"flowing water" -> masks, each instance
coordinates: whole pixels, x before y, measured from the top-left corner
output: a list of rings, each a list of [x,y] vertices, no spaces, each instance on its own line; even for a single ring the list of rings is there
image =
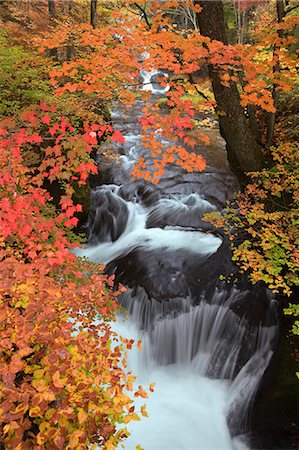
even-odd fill
[[[142,341],[142,350],[134,349],[129,354],[128,366],[137,377],[137,384],[155,383],[155,390],[146,402],[149,417],[127,425],[131,435],[124,443],[125,450],[133,450],[139,444],[146,450],[249,449],[250,444],[246,437],[250,424],[250,409],[264,372],[271,358],[277,333],[277,325],[275,305],[267,291],[261,287],[251,288],[247,282],[219,281],[219,275],[228,275],[234,271],[226,238],[202,220],[204,212],[222,209],[236,187],[235,181],[228,167],[222,142],[216,130],[212,131],[213,145],[201,149],[209,164],[206,172],[189,174],[176,167],[170,167],[157,187],[143,181],[132,181],[128,173],[138,157],[143,155],[150,165],[149,157],[141,144],[141,133],[137,122],[143,102],[138,101],[129,111],[119,106],[113,113],[115,126],[125,135],[126,143],[118,149],[121,154],[117,163],[106,164],[99,160],[100,174],[92,180],[93,190],[89,224],[89,246],[76,253],[93,261],[107,264],[107,272],[115,275],[116,282],[124,283],[128,290],[119,299],[120,303],[128,312],[128,319],[120,316],[115,329],[121,336]],[[153,77],[155,73],[143,72],[144,87],[159,96],[167,92],[167,88],[159,86]],[[136,411],[145,400],[136,399]]]

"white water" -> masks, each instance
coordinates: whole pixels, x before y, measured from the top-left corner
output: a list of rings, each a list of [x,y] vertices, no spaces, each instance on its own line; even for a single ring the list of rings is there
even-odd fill
[[[138,350],[135,346],[129,353],[127,370],[137,376],[136,386],[141,384],[145,388],[151,383],[155,383],[155,392],[149,394],[149,399],[137,398],[134,403],[136,412],[146,402],[149,418],[143,417],[140,422],[131,422],[126,426],[132,434],[118,449],[133,450],[139,445],[146,450],[249,450],[246,440],[238,434],[239,430],[246,430],[249,407],[272,354],[272,343],[276,333],[276,327],[251,326],[231,310],[230,306],[243,297],[243,293],[236,289],[216,291],[208,302],[203,293],[200,304],[193,305],[191,298],[168,299],[161,303],[149,298],[142,288],[138,287],[125,292],[119,302],[129,311],[129,321],[121,316],[113,328],[118,334],[130,339],[142,340],[143,350]],[[138,203],[138,198],[126,202],[128,217],[126,227],[115,242],[103,242],[89,248],[77,250],[76,254],[96,262],[107,263],[120,256],[125,256],[136,247],[155,251],[160,256],[164,250],[181,250],[206,258],[217,251],[222,242],[221,238],[192,229],[179,227],[146,228],[146,220],[152,212],[157,219],[167,211],[171,215],[192,213],[201,217],[202,213],[216,208],[197,193],[189,195],[174,195],[170,198],[162,198],[152,207],[147,208]],[[126,155],[119,157],[126,169],[130,168],[137,158],[140,147],[135,143],[141,139],[137,129],[134,135],[131,130],[126,137]],[[144,90],[150,90],[155,94],[166,92],[168,87],[158,89],[151,82],[151,78],[157,71],[143,72]],[[117,199],[121,187],[113,185],[99,187],[102,192],[108,189]]]
[[[124,294],[130,314],[130,320],[121,317],[113,327],[116,332],[124,337],[137,341],[142,339],[142,350],[138,350],[136,346],[129,352],[128,367],[137,376],[136,387],[141,383],[145,389],[150,383],[155,382],[154,393],[149,393],[149,399],[138,398],[135,402],[135,411],[138,412],[141,406],[146,402],[149,418],[143,417],[140,422],[130,422],[127,427],[132,435],[123,443],[125,450],[134,450],[138,444],[146,450],[245,450],[250,449],[242,437],[232,437],[227,424],[227,417],[230,411],[234,411],[241,420],[260,378],[272,355],[271,343],[276,331],[275,327],[260,327],[257,333],[257,349],[234,380],[233,374],[246,330],[245,322],[233,314],[226,305],[218,307],[216,295],[214,304],[201,304],[197,306],[190,306],[190,302],[187,298],[184,306],[185,312],[177,316],[169,314],[163,319],[158,319],[153,313],[155,305],[148,306],[148,299],[139,297],[141,302],[130,296],[130,290]],[[145,307],[149,309],[146,315],[151,315],[149,330],[140,331],[137,325]],[[235,337],[235,346],[230,346],[225,342],[224,335],[229,340]],[[205,375],[210,372],[218,373],[217,379],[210,379]],[[226,357],[226,361],[217,360],[222,351]],[[229,302],[239,294],[236,290]],[[170,354],[175,363],[167,361]]]
[[[154,392],[149,394],[149,399],[137,398],[134,405],[137,412],[146,401],[147,410],[149,417],[142,417],[141,422],[132,422],[127,425],[128,430],[133,434],[124,442],[124,449],[129,450],[134,450],[138,444],[146,450],[189,450],[205,449],[216,450],[233,448],[232,440],[230,436],[225,417],[228,392],[228,382],[216,380],[210,380],[190,371],[190,367],[174,366],[159,367],[158,365],[153,365],[150,370],[146,362],[146,349],[140,350],[135,348],[129,353],[128,366],[137,377],[137,385],[142,384],[145,388],[150,383],[155,382]],[[115,329],[120,335],[137,341],[140,337],[140,333],[132,323],[119,321]]]
[[[160,74],[162,78],[163,77],[167,76],[166,75],[154,69],[153,69],[149,71],[143,70],[140,71],[140,75],[142,78],[143,85],[141,90],[150,91],[154,94],[163,94],[169,91],[170,88],[168,84],[164,87],[155,87],[154,84],[156,83],[152,83],[151,80],[152,77]]]
[[[169,249],[174,250],[183,249],[202,254],[208,254],[213,253],[218,249],[221,244],[221,239],[211,234],[207,234],[199,232],[187,231],[173,227],[167,227],[166,229],[156,228],[146,228],[146,220],[150,211],[146,209],[137,203],[127,202],[129,214],[127,225],[121,236],[114,242],[107,242],[85,249],[77,249],[75,252],[77,256],[85,257],[94,262],[106,264],[121,255],[125,255],[133,249],[137,247],[143,247],[149,249]],[[162,199],[159,203],[158,208],[161,202],[161,210],[165,209],[163,202],[167,202],[168,208],[174,209],[179,207],[187,210],[188,206],[176,199],[172,200]],[[201,205],[210,203],[203,200],[201,204],[199,199],[196,198],[197,203]],[[113,184],[110,190],[115,191],[115,187]],[[186,202],[186,198],[191,196],[184,196]],[[103,189],[107,189],[106,185]]]

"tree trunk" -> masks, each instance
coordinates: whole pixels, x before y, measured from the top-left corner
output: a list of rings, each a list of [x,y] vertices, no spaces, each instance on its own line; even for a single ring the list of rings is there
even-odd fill
[[[95,29],[97,25],[97,0],[91,0],[90,9],[90,22],[93,28]]]
[[[55,25],[56,13],[56,9],[55,0],[48,0],[48,10],[50,18],[50,19],[53,23],[53,27]],[[50,49],[49,54],[54,60],[57,60],[58,58],[58,53],[57,48],[52,48],[54,49]]]
[[[231,170],[235,173],[241,184],[246,183],[246,172],[257,171],[263,167],[265,162],[261,147],[258,143],[255,137],[255,130],[251,130],[249,123],[240,104],[240,98],[236,83],[231,81],[229,87],[223,86],[217,69],[210,64],[208,68],[219,115],[220,132],[226,143],[226,149]],[[213,40],[217,40],[227,44],[223,4],[221,0],[212,1],[207,0],[203,1],[195,1],[194,3],[200,5],[202,9],[200,13],[196,14],[201,34],[208,37]]]
[[[56,15],[56,13],[55,0],[48,0],[48,8],[49,14],[51,19],[55,19]]]
[[[276,117],[276,112],[270,113],[267,117],[267,134],[266,147],[270,147],[272,143],[274,132],[275,123]],[[280,45],[275,44],[273,48],[273,61],[274,59],[273,74],[274,78],[280,72],[280,68],[279,53]],[[276,7],[278,23],[281,23],[285,15],[284,0],[276,0]],[[272,95],[274,106],[276,109],[278,105],[279,96],[278,87],[275,82],[273,84]],[[277,34],[281,40],[283,36],[283,30],[279,29]]]
[[[66,53],[66,57],[67,61],[70,61],[74,56],[74,47],[72,44],[72,37],[70,36],[67,46]],[[69,0],[68,5],[68,13],[70,17],[72,16],[72,12],[74,4],[74,0]]]

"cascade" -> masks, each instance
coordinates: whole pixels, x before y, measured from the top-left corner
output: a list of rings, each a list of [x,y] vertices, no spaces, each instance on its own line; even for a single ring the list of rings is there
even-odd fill
[[[115,275],[115,282],[124,284],[128,290],[118,298],[127,315],[120,315],[114,329],[124,337],[142,341],[142,350],[134,349],[129,353],[128,366],[137,377],[137,384],[156,383],[155,390],[146,402],[149,417],[127,425],[132,434],[124,443],[125,450],[133,450],[138,444],[146,450],[201,450],[209,449],[243,450],[250,449],[250,442],[246,435],[250,426],[250,409],[261,380],[273,353],[277,336],[276,304],[267,290],[259,286],[253,287],[244,279],[239,282],[219,280],[237,271],[231,260],[228,242],[221,232],[202,220],[203,214],[221,208],[234,189],[234,179],[230,172],[210,168],[209,173],[188,174],[171,166],[157,187],[141,180],[132,181],[129,172],[137,157],[147,155],[141,144],[141,132],[138,125],[140,103],[125,112],[120,105],[113,113],[115,126],[121,130],[126,140],[117,163],[106,165],[92,181],[93,191],[88,225],[89,233],[87,249],[77,249],[76,254],[104,264],[108,273]],[[168,88],[155,84],[156,71],[142,71],[144,89],[150,89],[154,95],[163,95]],[[144,403],[144,399],[136,399],[136,409]],[[224,151],[221,146],[215,153]]]

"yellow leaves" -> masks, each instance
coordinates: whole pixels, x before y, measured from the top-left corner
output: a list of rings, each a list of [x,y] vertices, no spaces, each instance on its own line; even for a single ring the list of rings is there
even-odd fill
[[[147,417],[148,417],[148,414],[146,410],[146,405],[142,405],[141,408],[141,412],[142,416]]]
[[[80,408],[79,407],[78,418],[79,424],[82,425],[85,421],[86,423],[86,421],[88,417],[88,413],[82,409]]]
[[[43,433],[47,433],[51,430],[51,426],[49,422],[41,422],[39,426],[40,433],[41,432]]]
[[[20,307],[25,309],[28,305],[30,297],[30,296],[34,295],[35,287],[32,283],[22,283],[13,286],[13,290],[16,294],[16,299],[14,305],[14,307],[19,308],[21,308]]]
[[[28,295],[24,295],[21,300],[16,301],[15,305],[13,305],[17,308],[25,308],[23,309],[27,308],[28,304],[29,297]]]
[[[35,406],[29,409],[29,416],[32,417],[40,417],[42,416],[42,412],[40,407],[39,406]]]
[[[19,425],[16,421],[12,421],[8,424],[4,425],[3,430],[4,434],[9,434],[7,433],[12,432],[17,429],[21,427]]]
[[[28,404],[24,403],[20,403],[15,409],[13,413],[13,414],[17,414],[21,412],[21,413],[25,414],[28,409]]]
[[[145,450],[139,445],[137,445],[135,450]]]
[[[125,424],[126,424],[132,421],[140,421],[140,418],[138,414],[134,413],[132,414],[130,414],[124,417],[124,419],[123,419]]]
[[[33,372],[33,378],[37,380],[42,379],[44,377],[45,373],[45,369],[38,369]]]
[[[32,385],[36,390],[38,392],[43,392],[47,390],[48,386],[44,379],[41,379],[35,380],[33,378]]]
[[[57,370],[52,377],[53,383],[56,388],[62,388],[64,387],[64,383],[60,377],[60,373],[59,370]]]
[[[105,442],[105,447],[106,449],[104,450],[115,450],[115,446],[112,442],[108,440],[109,441]]]
[[[75,430],[70,437],[69,442],[69,448],[72,449],[76,449],[76,450],[80,448],[79,446],[82,442],[85,437],[85,432],[81,430]]]
[[[42,393],[43,400],[47,402],[53,402],[56,398],[55,394],[50,390],[45,391],[47,392]]]
[[[68,352],[73,356],[79,355],[78,354],[78,346],[76,345],[69,345],[67,348]]]

